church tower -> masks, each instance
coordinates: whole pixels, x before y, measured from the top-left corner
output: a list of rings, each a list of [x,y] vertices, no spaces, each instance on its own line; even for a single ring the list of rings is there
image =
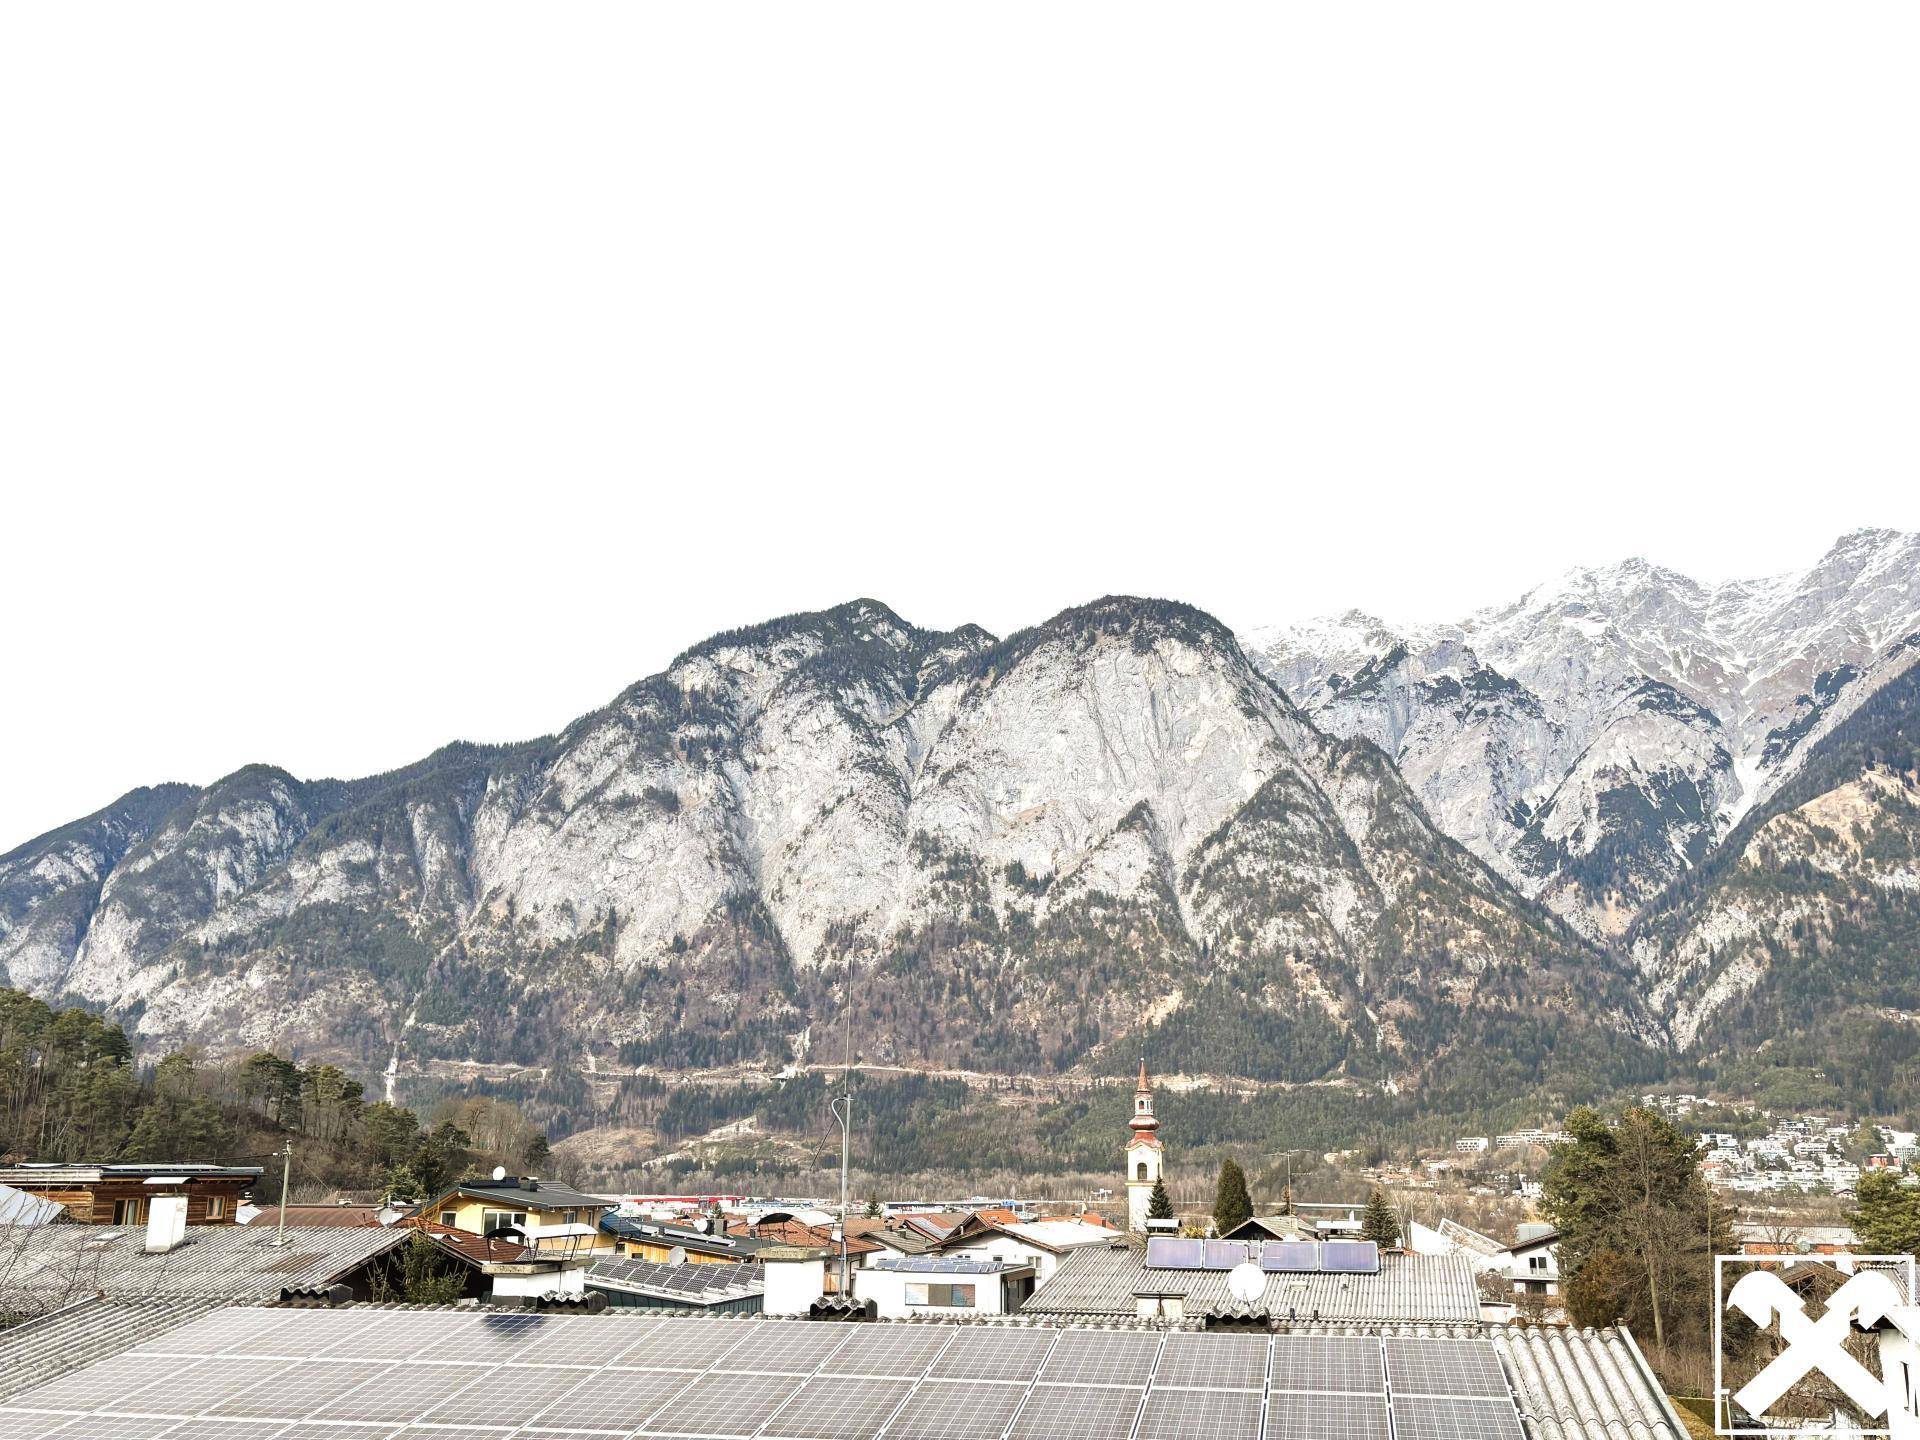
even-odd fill
[[[1129,1230],[1144,1233],[1152,1191],[1162,1175],[1163,1159],[1162,1145],[1157,1133],[1159,1123],[1153,1112],[1152,1092],[1143,1056],[1141,1063],[1125,1152]]]

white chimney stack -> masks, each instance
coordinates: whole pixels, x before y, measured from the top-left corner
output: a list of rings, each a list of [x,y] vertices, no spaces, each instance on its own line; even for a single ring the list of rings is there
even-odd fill
[[[161,1254],[169,1252],[184,1242],[189,1198],[184,1194],[154,1195],[150,1200],[145,1246],[146,1254]]]

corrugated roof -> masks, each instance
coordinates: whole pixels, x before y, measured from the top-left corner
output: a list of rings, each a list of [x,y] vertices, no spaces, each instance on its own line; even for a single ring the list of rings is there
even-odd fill
[[[1477,1323],[1480,1315],[1478,1293],[1471,1267],[1462,1256],[1425,1256],[1385,1253],[1378,1274],[1271,1274],[1257,1307],[1281,1319],[1300,1322]],[[1025,1314],[1132,1316],[1139,1296],[1179,1296],[1190,1314],[1227,1309],[1237,1303],[1228,1290],[1226,1271],[1147,1269],[1144,1241],[1130,1236],[1125,1242],[1077,1247],[1065,1255],[1052,1275],[1022,1307]]]
[[[1494,1327],[1487,1330],[1512,1384],[1529,1440],[1686,1440],[1689,1434],[1625,1330],[1598,1331],[1547,1327]]]
[[[287,1245],[275,1246],[272,1226],[209,1225],[189,1227],[182,1245],[165,1254],[146,1254],[144,1228],[62,1224],[45,1226],[0,1228],[0,1298],[32,1302],[50,1310],[69,1299],[98,1292],[117,1298],[165,1295],[277,1298],[282,1287],[304,1288],[327,1284],[371,1258],[405,1242],[410,1232],[396,1228],[286,1227]]]
[[[212,1297],[164,1297],[125,1301],[102,1298],[86,1299],[0,1331],[0,1400],[68,1372],[114,1355],[187,1322],[224,1303]]]
[[[197,1162],[165,1164],[151,1163],[31,1162],[19,1165],[0,1167],[0,1182],[31,1188],[70,1183],[96,1183],[103,1179],[131,1179],[165,1176],[180,1176],[190,1178],[258,1178],[264,1173],[261,1166],[228,1166]]]
[[[370,1205],[299,1205],[289,1204],[284,1211],[287,1225],[346,1227],[372,1226],[381,1224],[379,1217],[381,1207]],[[278,1224],[280,1212],[276,1205],[268,1205],[256,1209],[249,1219],[240,1223]]]

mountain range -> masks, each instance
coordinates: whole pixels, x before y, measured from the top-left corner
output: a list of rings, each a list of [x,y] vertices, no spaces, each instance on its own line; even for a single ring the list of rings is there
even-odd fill
[[[1572,573],[1455,624],[1403,628],[1363,614],[1235,633],[1206,613],[1170,602],[1110,596],[1010,636],[920,630],[871,599],[712,637],[555,736],[498,748],[457,744],[381,777],[317,782],[254,764],[207,786],[155,785],[0,856],[0,981],[119,1016],[143,1048],[274,1049],[347,1060],[393,1079],[570,1067],[590,1074],[771,1068],[837,1057],[844,1015],[868,1063],[1020,1075],[1115,1073],[1150,1052],[1158,1069],[1271,1082],[1362,1084],[1445,1099],[1502,1087],[1593,1093],[1704,1065],[1835,1065],[1871,1026],[1875,1055],[1847,1073],[1885,1100],[1903,1097],[1920,989],[1913,921],[1920,904],[1920,776],[1911,724],[1920,642],[1920,537],[1877,531],[1847,535],[1807,572],[1708,586],[1640,561]],[[1827,1002],[1820,1026],[1794,1020],[1812,996]]]

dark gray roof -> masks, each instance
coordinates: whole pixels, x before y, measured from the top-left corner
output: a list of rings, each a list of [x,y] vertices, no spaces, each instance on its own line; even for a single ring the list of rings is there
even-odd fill
[[[124,1301],[104,1298],[87,1298],[0,1331],[0,1399],[113,1355],[170,1330],[222,1303],[209,1297],[160,1297]]]
[[[1294,1322],[1472,1323],[1480,1317],[1478,1292],[1469,1262],[1462,1255],[1424,1256],[1383,1253],[1379,1274],[1269,1274],[1265,1292],[1253,1308]],[[1131,1237],[1113,1244],[1083,1246],[1069,1252],[1023,1307],[1023,1314],[1132,1316],[1141,1296],[1180,1297],[1189,1314],[1228,1310],[1238,1304],[1228,1290],[1226,1271],[1148,1269],[1144,1241]]]
[[[278,1297],[282,1288],[327,1285],[377,1255],[404,1243],[412,1231],[398,1228],[286,1227],[287,1245],[276,1246],[274,1226],[207,1225],[188,1227],[183,1244],[164,1254],[146,1254],[142,1227],[61,1224],[0,1227],[0,1302],[53,1309],[73,1298],[100,1293],[117,1298],[170,1295],[196,1295],[227,1298]]]
[[[782,1242],[746,1235],[735,1234],[716,1236],[669,1225],[609,1214],[600,1217],[598,1229],[617,1238],[679,1248],[694,1254],[737,1257],[743,1260]]]
[[[434,1198],[438,1200],[457,1192],[471,1197],[498,1200],[504,1208],[533,1205],[548,1209],[585,1209],[596,1213],[613,1208],[615,1203],[603,1197],[587,1195],[562,1182],[509,1177],[496,1181],[491,1179],[461,1180]],[[434,1208],[431,1204],[423,1207],[423,1213]]]

